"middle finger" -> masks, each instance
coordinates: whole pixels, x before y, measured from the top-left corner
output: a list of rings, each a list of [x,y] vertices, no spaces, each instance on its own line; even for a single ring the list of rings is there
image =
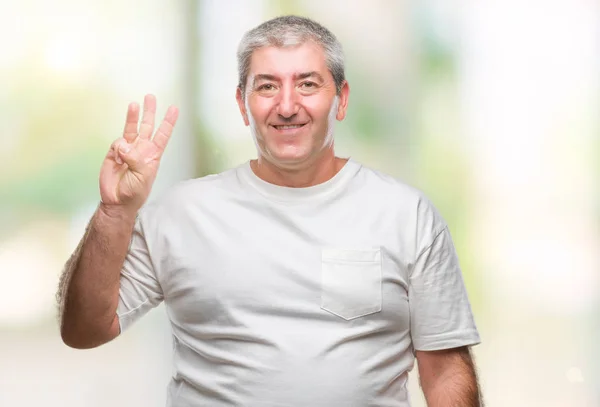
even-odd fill
[[[140,123],[139,138],[148,140],[151,138],[154,127],[155,116],[156,110],[156,99],[154,95],[149,94],[145,96],[144,101],[144,110],[141,125]]]

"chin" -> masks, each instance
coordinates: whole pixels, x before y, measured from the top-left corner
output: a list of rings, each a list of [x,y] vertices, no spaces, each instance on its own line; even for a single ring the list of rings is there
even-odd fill
[[[311,153],[300,153],[278,152],[272,152],[269,156],[269,161],[271,161],[278,166],[288,167],[292,167],[303,163],[311,159]]]
[[[291,146],[273,146],[276,148],[269,149],[270,156],[274,160],[284,162],[302,162],[308,160],[315,153],[309,148],[304,148],[297,146]]]

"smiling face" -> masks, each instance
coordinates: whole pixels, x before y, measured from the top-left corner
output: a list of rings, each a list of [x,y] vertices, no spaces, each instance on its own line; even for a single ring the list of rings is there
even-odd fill
[[[293,169],[312,163],[322,157],[329,155],[333,158],[333,129],[335,120],[342,120],[345,116],[349,88],[345,81],[340,95],[336,96],[335,82],[327,66],[322,47],[309,41],[297,46],[281,48],[275,47],[263,47],[254,51],[251,60],[245,98],[238,89],[237,100],[246,125],[250,125],[259,156],[263,159],[280,168]]]

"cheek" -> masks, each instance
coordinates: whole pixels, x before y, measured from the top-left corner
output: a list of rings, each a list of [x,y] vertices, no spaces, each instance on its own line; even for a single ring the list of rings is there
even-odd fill
[[[268,116],[270,111],[272,110],[272,103],[268,100],[250,100],[247,106],[248,113],[252,116],[259,126],[263,124]]]
[[[327,100],[323,100],[322,98],[305,98],[303,105],[308,114],[316,121],[320,121],[328,118],[330,111],[331,106],[331,102]]]

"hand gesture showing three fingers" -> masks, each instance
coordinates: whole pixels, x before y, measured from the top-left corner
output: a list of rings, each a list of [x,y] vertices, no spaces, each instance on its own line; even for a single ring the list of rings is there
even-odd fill
[[[118,139],[113,143],[104,160],[102,165],[99,179],[101,200],[104,205],[117,206],[129,213],[136,214],[149,196],[152,185],[156,177],[160,161],[170,138],[178,116],[178,109],[173,106],[169,107],[163,120],[154,135],[156,107],[156,98],[152,95],[146,95],[142,120],[138,129],[139,111],[139,106],[136,102],[129,105],[123,137]]]

